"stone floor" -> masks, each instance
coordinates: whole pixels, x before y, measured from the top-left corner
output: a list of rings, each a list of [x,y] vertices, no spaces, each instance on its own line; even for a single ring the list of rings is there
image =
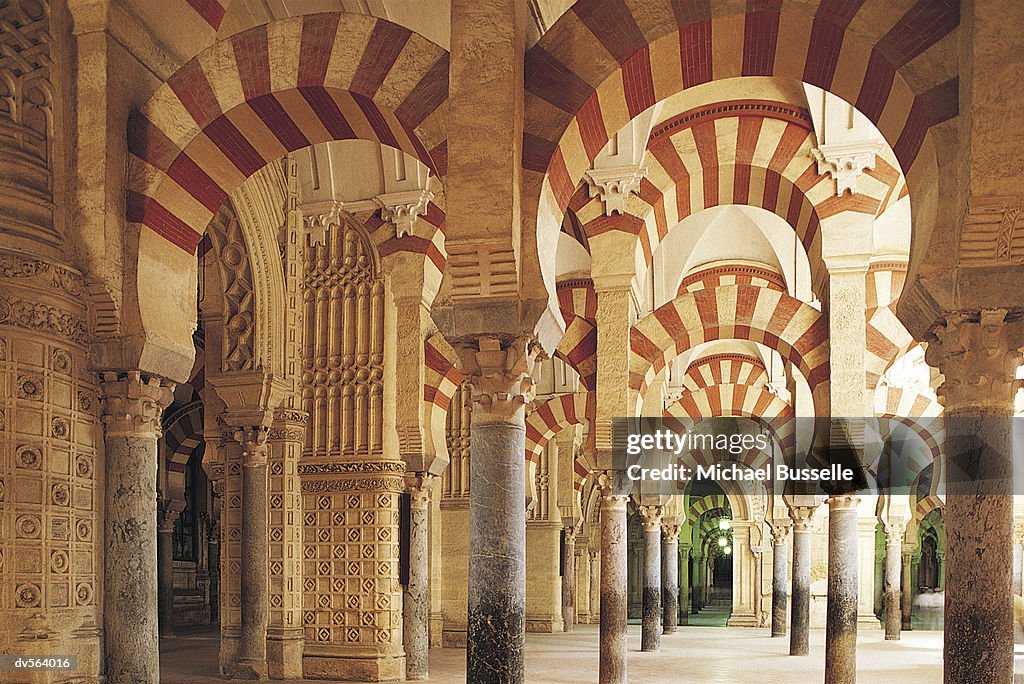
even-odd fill
[[[769,637],[766,629],[707,627],[693,626],[681,627],[677,633],[663,636],[661,653],[639,653],[640,628],[630,625],[629,681],[652,683],[746,684],[755,681],[759,684],[822,682],[824,666],[824,631],[811,632],[811,654],[806,657],[788,657],[788,639]],[[881,631],[860,634],[858,653],[859,681],[864,682],[892,681],[909,684],[941,682],[942,632],[908,632],[900,642],[884,642]],[[527,682],[541,684],[596,682],[598,665],[598,626],[579,624],[571,634],[527,634]],[[214,631],[199,631],[161,642],[161,681],[165,684],[210,684],[223,681],[217,677],[217,643]],[[430,658],[431,682],[464,682],[465,650],[432,648]],[[1018,654],[1018,673],[1024,659]]]

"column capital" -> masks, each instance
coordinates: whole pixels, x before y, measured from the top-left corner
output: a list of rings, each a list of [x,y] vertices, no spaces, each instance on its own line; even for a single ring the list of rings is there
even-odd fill
[[[661,529],[663,537],[667,540],[675,540],[678,544],[678,537],[680,529],[680,525],[677,520],[672,520],[666,519],[662,521]]]
[[[563,531],[564,537],[567,544],[574,543],[579,535],[579,530],[572,526],[564,526]]]
[[[792,519],[794,532],[805,532],[809,530],[811,526],[813,517],[816,507],[804,506],[792,506],[789,510],[790,519]]]
[[[793,525],[791,521],[787,521],[788,524],[772,525],[770,527],[773,546],[787,543]]]
[[[584,177],[588,185],[590,198],[599,197],[603,203],[605,216],[611,216],[617,213],[622,215],[625,200],[629,193],[639,189],[641,181],[646,175],[647,169],[639,165],[626,165],[606,168],[597,168],[587,171]]]
[[[436,476],[425,472],[410,472],[405,475],[404,480],[406,492],[410,495],[410,504],[411,508],[423,510],[429,508],[431,497],[433,481]]]
[[[882,523],[885,534],[887,546],[902,545],[906,530],[907,524],[906,520],[883,520]]]
[[[1015,392],[1023,383],[1015,377],[1022,358],[1020,348],[1024,340],[1024,324],[1019,320],[1008,320],[1008,312],[1004,309],[990,309],[977,312],[958,311],[950,313],[931,333],[926,352],[926,362],[943,373],[944,379],[937,392],[940,401],[948,412],[965,411],[993,411],[1001,413],[1012,413]]]
[[[453,346],[457,356],[457,367],[471,385],[471,395],[474,405],[473,418],[475,423],[482,417],[484,423],[491,420],[508,421],[517,411],[522,413],[526,404],[532,401],[534,394],[533,374],[540,350],[530,337],[525,335],[509,339],[495,336],[485,336],[457,341]]]
[[[859,141],[830,144],[823,144],[811,150],[811,155],[817,162],[818,175],[828,173],[836,183],[836,196],[841,197],[847,190],[852,194],[857,194],[857,181],[866,170],[874,170],[877,156],[883,147],[879,140]]]
[[[827,500],[830,511],[837,510],[855,510],[860,502],[860,497],[849,493],[839,493],[831,495]]]
[[[341,218],[343,203],[337,200],[326,200],[322,201],[303,203],[299,208],[302,214],[306,234],[311,245],[326,244],[326,234],[331,225],[339,225]]]
[[[621,498],[623,505],[629,500],[629,493],[632,487],[632,482],[626,475],[625,471],[613,470],[598,471],[596,480],[601,493],[602,498],[609,499],[617,499]]]
[[[637,509],[641,518],[641,524],[645,533],[657,531],[660,529],[662,520],[664,513],[664,507],[660,505],[642,505]]]
[[[416,233],[415,229],[418,218],[426,213],[430,202],[434,197],[434,193],[426,189],[414,189],[382,194],[375,197],[373,201],[380,207],[382,219],[395,227],[395,236],[399,238],[410,236],[425,237]]]
[[[160,377],[144,374],[139,371],[115,372],[108,371],[100,373],[101,406],[101,418],[108,436],[148,436],[159,437],[161,433],[161,414],[173,399],[174,384]]]
[[[270,428],[264,424],[238,427],[228,427],[226,434],[241,446],[243,466],[258,466],[267,464],[267,444]]]
[[[1012,530],[1013,540],[1013,544],[1024,545],[1024,523],[1014,523]]]
[[[181,512],[178,508],[172,505],[170,500],[162,500],[158,502],[157,517],[157,530],[161,533],[168,533],[172,532],[179,517]]]

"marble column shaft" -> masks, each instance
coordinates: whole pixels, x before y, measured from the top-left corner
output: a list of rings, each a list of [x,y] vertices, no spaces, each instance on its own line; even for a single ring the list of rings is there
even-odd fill
[[[901,597],[901,630],[906,631],[912,630],[913,581],[912,576],[913,567],[912,558],[912,554],[906,553],[902,553],[902,569],[903,573]]]
[[[600,554],[594,550],[589,553],[589,589],[590,617],[591,623],[599,623],[601,589],[600,584]]]
[[[241,564],[240,581],[241,619],[237,669],[233,677],[248,679],[264,679],[267,674],[267,649],[266,636],[269,619],[268,514],[268,470],[265,444],[253,447],[250,453],[243,444],[241,532]]]
[[[680,546],[678,591],[679,601],[678,625],[688,625],[688,617],[690,610],[690,547],[686,545]]]
[[[157,529],[158,536],[157,549],[159,593],[159,628],[160,636],[166,638],[174,637],[174,595],[173,532],[179,512],[170,510],[166,510],[160,514],[160,520]]]
[[[403,637],[406,656],[406,680],[422,680],[428,678],[429,620],[429,540],[430,476],[422,474],[406,475],[406,488],[410,495],[409,522],[409,564],[408,581],[404,597],[403,626]]]
[[[1015,595],[1021,595],[1021,585],[1024,566],[1024,545],[1016,542],[1013,545],[1013,562],[1012,587],[1012,593]]]
[[[771,637],[784,637],[787,633],[787,620],[789,592],[788,577],[788,550],[789,526],[780,526],[773,529],[772,535],[773,541],[773,571]]]
[[[171,401],[171,389],[156,378],[147,378],[136,373],[104,373],[102,377],[103,409],[102,418],[105,425],[105,469],[106,473],[104,571],[104,632],[106,683],[111,684],[157,684],[159,680],[157,541],[157,446],[161,412]]]
[[[662,551],[662,623],[663,633],[674,633],[677,628],[679,612],[679,587],[678,582],[679,566],[679,553],[678,546],[679,526],[674,524],[665,524],[662,528],[662,535],[664,539],[664,547]]]
[[[640,506],[644,540],[641,651],[655,651],[660,650],[661,618],[661,525],[663,511],[662,506]]]
[[[473,682],[503,684],[523,681],[523,652],[525,633],[526,541],[525,479],[525,424],[520,410],[518,424],[509,422],[478,422],[475,410],[471,434],[469,580],[468,601],[467,658],[467,680]]]
[[[886,532],[884,588],[885,594],[885,640],[899,640],[902,622],[901,599],[902,553],[902,544],[903,528],[897,528]]]
[[[825,679],[825,684],[856,684],[856,653],[858,598],[858,572],[857,497],[844,495],[829,497],[829,549],[827,593]]]
[[[793,520],[793,557],[791,602],[790,655],[807,655],[809,651],[810,579],[811,542],[810,521],[813,509],[791,509]]]
[[[575,623],[575,547],[576,531],[572,528],[564,528],[564,540],[562,552],[562,566],[561,589],[563,628],[564,633],[572,631]]]
[[[624,684],[627,680],[627,527],[626,507],[629,496],[611,482],[606,481],[602,486],[601,496],[600,613],[600,643],[599,684]],[[602,475],[603,480],[617,480],[615,476]]]

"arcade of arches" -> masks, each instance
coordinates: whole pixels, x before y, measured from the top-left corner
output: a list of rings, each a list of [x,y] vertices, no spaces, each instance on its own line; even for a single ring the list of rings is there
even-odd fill
[[[0,655],[75,655],[76,672],[0,672],[0,682],[143,684],[160,681],[160,639],[205,633],[217,648],[209,677],[353,681],[425,679],[439,652],[464,649],[464,669],[433,678],[488,682],[549,681],[544,672],[527,668],[536,632],[556,633],[598,664],[583,679],[625,683],[636,649],[656,664],[717,625],[727,657],[730,638],[757,638],[792,667],[823,658],[826,683],[855,682],[869,645],[888,648],[876,674],[910,656],[909,636],[933,629],[932,675],[948,682],[1012,682],[1015,601],[1021,605],[1024,508],[1010,496],[1012,431],[1024,329],[1024,49],[1024,4],[1013,0],[428,0],[162,0],[0,0],[0,619]],[[612,459],[613,417],[716,418],[769,432],[782,452],[807,446],[796,417],[884,417],[893,430],[829,433],[830,446],[898,449],[916,473],[909,493],[780,496],[751,482],[695,483],[676,497],[655,496],[630,482]],[[667,673],[665,681],[708,681],[699,672]],[[744,680],[762,671],[752,654]]]

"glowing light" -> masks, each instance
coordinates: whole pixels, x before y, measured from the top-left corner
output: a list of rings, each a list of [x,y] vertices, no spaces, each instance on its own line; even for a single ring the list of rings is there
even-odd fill
[[[725,530],[729,530],[731,527],[731,521],[727,519],[721,519],[719,522],[719,529],[724,531]]]
[[[723,549],[723,554],[726,555],[730,555],[732,550],[732,546],[725,546]]]
[[[726,546],[728,542],[727,541],[724,537],[720,537],[718,540],[718,544],[721,548]]]

